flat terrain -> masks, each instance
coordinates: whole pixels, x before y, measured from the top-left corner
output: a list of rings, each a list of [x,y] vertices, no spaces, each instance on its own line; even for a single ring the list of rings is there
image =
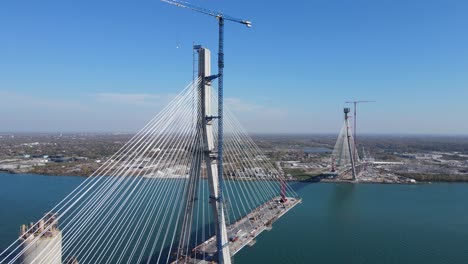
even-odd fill
[[[122,147],[133,135],[112,133],[104,134],[81,133],[73,134],[26,134],[16,133],[14,134],[0,134],[0,170],[16,173],[31,173],[49,175],[89,176],[106,160]],[[468,136],[426,136],[364,135],[359,138],[358,152],[361,158],[367,160],[374,172],[380,175],[387,175],[407,177],[420,181],[468,181]],[[307,181],[311,181],[317,176],[321,176],[331,170],[331,155],[336,139],[336,135],[265,135],[255,134],[251,136],[255,142],[276,165],[282,169],[289,179]]]

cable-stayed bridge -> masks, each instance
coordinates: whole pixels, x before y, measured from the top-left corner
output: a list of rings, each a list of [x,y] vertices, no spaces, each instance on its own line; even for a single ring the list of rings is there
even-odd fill
[[[344,122],[341,129],[334,147],[332,154],[332,171],[337,173],[342,179],[348,179],[355,180],[361,172],[365,169],[366,165],[365,163],[362,163],[356,150],[356,143],[349,122],[349,118],[350,108],[344,108]]]
[[[337,168],[339,176],[346,178],[350,176],[352,180],[356,180],[356,166],[358,162],[359,158],[356,154],[355,149],[355,143],[354,138],[350,129],[349,118],[348,113],[349,115],[350,109],[348,108],[344,108],[344,122],[341,129],[339,134],[334,148],[332,154],[332,170],[334,173]]]
[[[41,263],[45,264],[72,263],[231,263],[231,257],[247,245],[253,245],[257,236],[262,232],[269,229],[273,223],[301,201],[295,192],[286,182],[284,176],[267,158],[248,135],[228,108],[223,111],[224,130],[223,153],[223,164],[219,163],[219,142],[217,133],[219,113],[213,106],[218,104],[218,95],[211,83],[215,77],[210,74],[210,51],[198,46],[198,77],[179,94],[156,116],[128,142],[96,171],[38,221],[27,226],[22,226],[19,238],[0,254],[0,263]],[[220,164],[224,173],[218,173]]]

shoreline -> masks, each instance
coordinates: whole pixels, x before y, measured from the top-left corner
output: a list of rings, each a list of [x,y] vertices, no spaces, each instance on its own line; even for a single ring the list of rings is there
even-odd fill
[[[316,177],[312,177],[312,179],[302,180],[297,179],[287,180],[287,182],[298,183],[310,183],[308,184],[317,183],[329,183],[352,184],[372,184],[395,185],[409,185],[428,184],[439,183],[468,184],[468,180],[466,181],[418,181],[414,183],[408,182],[391,182],[369,181],[355,181],[336,179],[313,179]],[[43,174],[24,172],[18,172],[7,170],[0,170],[0,174],[21,175],[32,175],[50,177],[74,177],[87,178],[91,176],[75,175],[69,175],[47,174]]]
[[[33,175],[37,176],[54,177],[78,177],[87,178],[90,176],[74,175],[66,175],[48,174],[41,174],[30,172],[18,172],[6,170],[0,170],[0,175],[4,174],[7,175]]]

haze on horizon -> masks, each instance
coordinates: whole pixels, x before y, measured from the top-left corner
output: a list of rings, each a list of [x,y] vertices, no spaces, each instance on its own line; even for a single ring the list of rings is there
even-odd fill
[[[358,106],[359,131],[367,134],[468,134],[468,120],[465,107],[468,96],[468,37],[466,33],[468,1],[460,1],[337,1],[254,2],[245,0],[233,1],[191,0],[195,4],[253,21],[253,29],[230,23],[226,25],[225,59],[225,101],[249,133],[338,133],[342,123],[344,102],[351,100],[374,100],[378,102]],[[192,42],[199,43],[210,49],[214,58],[217,51],[217,25],[215,20],[153,0],[135,1],[90,1],[68,2],[50,0],[40,1],[7,1],[0,4],[0,84],[0,132],[136,132],[192,80]]]

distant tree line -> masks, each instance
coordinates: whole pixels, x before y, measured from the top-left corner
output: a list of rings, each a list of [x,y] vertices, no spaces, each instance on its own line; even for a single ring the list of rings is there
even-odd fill
[[[422,182],[468,182],[468,174],[449,174],[451,175],[443,174],[436,174],[414,173],[398,173],[398,175],[414,179],[417,181]]]

